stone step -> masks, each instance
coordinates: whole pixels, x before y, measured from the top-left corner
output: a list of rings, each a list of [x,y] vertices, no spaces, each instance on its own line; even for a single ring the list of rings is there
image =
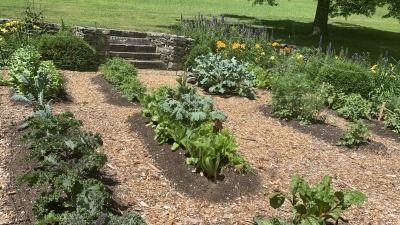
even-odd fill
[[[110,44],[117,44],[134,45],[150,45],[150,43],[151,43],[149,39],[145,38],[126,37],[115,36],[110,36]]]
[[[115,44],[110,44],[110,51],[115,52],[133,52],[152,53],[156,53],[156,46],[146,45],[133,45]]]
[[[110,31],[110,36],[128,37],[139,38],[146,38],[148,36],[147,33],[140,32],[128,31],[111,30]]]
[[[167,65],[164,61],[158,60],[129,60],[136,68],[143,69],[156,69],[163,70],[167,69]]]
[[[160,60],[161,54],[159,53],[151,53],[133,52],[112,52],[111,50],[110,55],[110,56],[115,57],[119,57],[127,59],[138,60]]]

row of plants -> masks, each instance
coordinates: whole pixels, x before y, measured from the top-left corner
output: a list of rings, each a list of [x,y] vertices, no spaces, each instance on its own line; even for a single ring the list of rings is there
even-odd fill
[[[146,90],[137,77],[137,71],[134,66],[127,61],[117,57],[111,59],[105,64],[100,66],[100,71],[109,82],[115,85],[117,89],[121,91],[124,96],[131,100],[139,100],[143,108],[143,115],[150,117],[156,134],[155,139],[159,144],[168,143],[172,144],[172,150],[176,150],[180,147],[184,148],[188,154],[186,162],[195,166],[203,172],[208,177],[214,180],[218,178],[218,173],[227,166],[231,166],[236,170],[241,172],[250,170],[250,168],[246,160],[242,157],[238,155],[238,147],[231,131],[222,128],[222,122],[226,120],[226,116],[223,112],[213,109],[213,99],[196,94],[196,89],[192,86],[188,84],[186,76],[181,77],[177,80],[178,84],[176,88],[172,88],[167,86],[162,86],[156,90]]]
[[[43,21],[43,14],[35,12],[33,8],[28,5],[25,13],[25,17],[21,20],[10,20],[0,24],[0,67],[8,67],[13,64],[10,61],[14,52],[21,47],[32,46],[37,49],[45,60],[52,60],[57,69],[84,71],[93,71],[97,70],[98,62],[97,55],[95,49],[88,44],[81,38],[77,36],[64,26],[61,26],[59,33],[49,29]]]
[[[101,179],[101,169],[107,162],[107,156],[97,150],[103,144],[100,135],[80,130],[83,121],[75,119],[73,113],[67,112],[55,116],[52,112],[51,101],[63,91],[63,85],[61,76],[57,71],[52,61],[42,61],[40,54],[35,48],[27,46],[19,49],[11,56],[8,82],[15,92],[11,99],[29,104],[33,109],[33,113],[19,129],[27,129],[22,135],[21,140],[29,150],[29,160],[36,165],[34,170],[24,173],[17,178],[17,186],[25,185],[36,188],[41,191],[41,195],[34,199],[32,204],[33,220],[34,224],[142,224],[146,224],[137,213],[129,213],[122,215],[115,209],[115,203],[111,197],[111,192]]]

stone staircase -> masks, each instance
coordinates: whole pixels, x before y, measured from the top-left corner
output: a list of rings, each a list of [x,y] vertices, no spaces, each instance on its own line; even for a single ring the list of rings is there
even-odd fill
[[[110,36],[110,53],[109,51],[111,57],[120,57],[125,59],[131,62],[136,68],[143,69],[158,69],[162,70],[167,69],[167,65],[161,58],[161,54],[157,52],[157,46],[151,44],[151,40],[148,38],[146,33],[132,32],[128,33],[123,33],[116,36]]]

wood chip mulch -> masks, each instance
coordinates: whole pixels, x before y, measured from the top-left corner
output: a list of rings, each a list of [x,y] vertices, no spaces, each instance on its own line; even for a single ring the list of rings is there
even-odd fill
[[[237,97],[228,98],[213,96],[216,108],[225,112],[228,116],[228,121],[224,123],[224,127],[231,129],[236,136],[241,149],[241,154],[247,157],[255,173],[243,176],[245,181],[240,181],[227,171],[224,178],[216,183],[212,183],[188,166],[178,164],[173,157],[184,159],[182,152],[174,152],[176,156],[170,156],[171,152],[168,145],[159,146],[151,142],[153,138],[145,122],[145,118],[140,118],[141,108],[137,103],[127,102],[104,81],[97,72],[85,73],[61,71],[66,81],[66,92],[70,101],[59,102],[52,105],[55,113],[70,111],[85,124],[83,129],[100,133],[103,139],[104,145],[100,150],[108,156],[108,163],[103,172],[117,182],[110,187],[114,192],[114,198],[126,207],[120,211],[138,211],[149,224],[251,224],[252,218],[257,214],[285,216],[289,220],[291,213],[287,204],[282,210],[275,210],[269,207],[268,198],[263,193],[271,194],[274,190],[287,191],[291,175],[298,174],[302,176],[309,182],[315,184],[325,175],[333,177],[334,188],[344,190],[355,189],[364,192],[368,197],[368,201],[363,205],[350,208],[343,216],[349,219],[351,224],[380,224],[395,225],[400,224],[400,154],[399,135],[375,129],[371,139],[378,146],[365,149],[352,150],[334,145],[334,137],[326,140],[312,132],[312,128],[305,130],[270,116],[263,108],[269,100],[269,91],[258,90],[259,99],[253,100]],[[0,87],[0,224],[24,224],[21,214],[30,211],[17,207],[11,196],[19,194],[13,183],[16,175],[9,162],[15,160],[20,148],[16,141],[18,134],[15,128],[32,112],[29,107],[9,101],[12,91],[7,87]],[[147,87],[156,87],[162,84],[175,85],[175,80],[181,72],[140,70],[139,77]],[[344,129],[346,122],[334,115],[328,115],[328,121],[338,129]],[[182,172],[174,172],[174,166],[179,167]],[[236,182],[244,185],[231,185]]]

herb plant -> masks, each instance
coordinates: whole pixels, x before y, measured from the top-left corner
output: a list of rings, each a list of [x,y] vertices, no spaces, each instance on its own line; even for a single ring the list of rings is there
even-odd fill
[[[283,119],[297,119],[303,124],[308,124],[319,119],[318,114],[324,106],[324,98],[319,93],[318,88],[306,78],[305,74],[299,73],[293,73],[280,76],[275,79],[271,80],[272,99],[270,103],[276,116]]]
[[[366,124],[361,120],[357,120],[349,124],[349,128],[344,132],[342,134],[339,141],[338,140],[337,145],[343,145],[351,148],[367,142],[370,135],[371,135],[370,128],[371,126]]]
[[[286,200],[292,205],[293,217],[291,223],[279,218],[262,218],[258,217],[254,219],[254,224],[259,225],[287,225],[291,224],[296,225],[304,224],[317,225],[326,225],[328,220],[334,220],[336,223],[340,220],[346,222],[348,221],[341,216],[342,212],[353,205],[361,204],[367,199],[366,195],[358,191],[334,191],[331,185],[331,178],[328,176],[323,177],[322,181],[315,186],[310,186],[304,179],[297,175],[292,177],[290,184],[290,192],[286,194],[282,192],[275,192],[270,198],[270,205],[275,209],[280,208]]]

